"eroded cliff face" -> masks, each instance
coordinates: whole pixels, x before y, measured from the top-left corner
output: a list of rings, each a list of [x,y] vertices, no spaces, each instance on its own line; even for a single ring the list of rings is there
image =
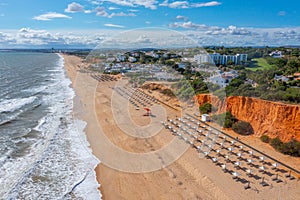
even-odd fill
[[[200,106],[201,105],[206,102],[210,102],[213,106],[217,108],[217,113],[222,113],[226,111],[230,111],[235,117],[241,120],[249,122],[252,126],[255,132],[255,136],[267,135],[273,138],[278,136],[282,141],[287,142],[294,138],[300,142],[300,105],[292,105],[274,102],[267,101],[254,98],[236,96],[232,97],[227,97],[226,100],[222,101],[216,97],[208,94],[202,94],[195,97]]]

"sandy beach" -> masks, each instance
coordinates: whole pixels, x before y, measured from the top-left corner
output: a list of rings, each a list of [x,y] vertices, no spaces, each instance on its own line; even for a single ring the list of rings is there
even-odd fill
[[[261,186],[255,183],[251,189],[245,190],[243,184],[234,180],[229,173],[224,173],[219,166],[205,158],[199,158],[199,154],[195,149],[188,147],[186,151],[180,157],[170,164],[150,172],[136,173],[132,172],[137,169],[148,169],[143,160],[138,160],[134,159],[135,154],[143,154],[149,152],[157,152],[162,148],[173,141],[180,143],[168,130],[161,128],[158,133],[152,137],[146,138],[137,138],[131,135],[124,133],[124,130],[132,130],[131,124],[116,123],[123,118],[118,119],[112,109],[112,99],[115,105],[124,105],[121,98],[114,98],[113,88],[118,81],[106,82],[99,82],[92,78],[90,74],[77,72],[82,64],[82,59],[74,56],[63,55],[67,73],[72,82],[72,86],[76,92],[76,96],[74,100],[74,117],[79,118],[87,122],[87,126],[85,130],[87,137],[92,149],[93,153],[101,162],[96,169],[97,181],[101,184],[100,189],[103,199],[212,199],[297,199],[300,195],[300,185],[298,180],[288,181],[285,180],[280,183],[274,183],[267,187]],[[155,123],[162,117],[167,116],[171,118],[175,118],[180,115],[180,112],[162,104],[157,109],[153,109],[153,114],[158,116],[152,120],[148,117],[143,116],[146,110],[139,110],[135,109],[131,106],[126,107],[130,120],[138,127],[146,127],[150,130],[149,124]],[[300,163],[300,159],[282,155],[263,144],[256,138],[251,138],[241,137],[243,141],[255,146],[264,152],[290,165],[299,169]],[[157,162],[164,162],[168,163],[164,156],[156,158],[157,154],[150,154],[146,164],[153,165]],[[121,108],[116,108],[116,112],[122,112]],[[123,151],[130,152],[122,156]],[[163,109],[164,113],[159,111]]]

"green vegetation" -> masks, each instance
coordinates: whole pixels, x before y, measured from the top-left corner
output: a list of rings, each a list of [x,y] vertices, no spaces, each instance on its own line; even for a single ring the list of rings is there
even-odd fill
[[[220,100],[224,100],[224,99],[226,96],[226,92],[224,88],[217,90],[213,92],[213,95],[217,96]]]
[[[171,91],[173,90],[166,88],[168,89],[165,89],[161,90],[161,93],[167,96],[171,97],[175,97],[175,94]]]
[[[194,89],[195,93],[196,94],[209,93],[209,87],[208,89],[209,85],[208,84],[204,82],[202,77],[198,77],[194,78],[194,79],[190,81],[191,87]]]
[[[180,99],[184,101],[185,101],[192,98],[195,94],[194,90],[191,86],[190,82],[188,80],[182,79],[180,81],[172,85],[173,90],[176,96]]]
[[[175,94],[176,96],[180,98],[185,100],[190,99],[196,95],[196,94],[209,93],[210,91],[208,87],[211,85],[204,82],[202,77],[194,77],[194,79],[190,81],[190,77],[186,77],[186,79],[182,79],[178,82],[172,85],[173,90],[174,88]]]
[[[255,58],[253,59],[252,60],[250,66],[245,69],[248,69],[252,71],[261,70],[263,70],[272,69],[273,67],[273,65],[270,65],[265,58]]]
[[[282,74],[287,74],[291,72],[300,71],[300,61],[296,63],[293,61],[287,61],[283,59],[278,59],[274,61],[274,58],[269,58],[269,63],[276,63],[272,69],[260,70],[262,71],[240,70],[239,72],[240,76],[232,80],[229,85],[225,88],[227,96],[242,96],[253,97],[273,101],[280,101],[290,103],[300,103],[300,80],[293,80],[285,82],[280,80],[274,80],[275,74],[279,75]],[[254,86],[245,80],[253,80],[251,81],[257,84]],[[282,66],[280,68],[276,66]]]
[[[213,115],[212,117],[213,121],[214,121],[221,126],[225,128],[232,128],[233,124],[238,121],[230,112],[225,112],[225,113]]]
[[[300,142],[293,139],[290,141],[286,143],[282,142],[278,137],[275,138],[270,140],[270,145],[276,150],[284,154],[296,157],[300,157]]]
[[[232,127],[232,130],[241,135],[250,135],[254,133],[254,132],[253,128],[249,122],[241,121],[237,121],[239,122],[234,123]]]
[[[270,137],[266,135],[262,135],[260,138],[262,142],[267,143],[269,143],[271,139],[270,138]]]
[[[256,58],[268,57],[270,53],[277,50],[282,52],[283,55],[290,56],[299,57],[300,53],[299,48],[295,48],[277,47],[267,47],[269,46],[259,48],[253,47],[233,47],[229,48],[222,46],[217,46],[215,47],[206,47],[205,49],[208,53],[212,53],[216,52],[217,53],[230,55],[231,54],[248,54],[248,60],[250,60]]]
[[[254,132],[253,128],[249,122],[247,122],[240,120],[240,121],[233,116],[230,112],[225,112],[225,113],[213,115],[212,118],[216,123],[225,128],[232,128],[232,130],[241,135],[250,135],[254,133]]]
[[[185,80],[181,80],[175,84],[172,89],[177,97],[186,100],[192,98],[195,94],[212,93],[217,96],[222,100],[227,96],[239,96],[252,97],[272,101],[278,101],[290,103],[300,103],[300,81],[294,73],[300,72],[300,48],[276,47],[277,48],[269,47],[258,48],[250,47],[239,47],[227,48],[222,46],[218,47],[206,47],[205,50],[209,53],[217,53],[230,55],[241,54],[248,54],[248,61],[239,65],[234,65],[231,61],[226,65],[218,65],[217,68],[222,72],[228,72],[234,69],[237,71],[239,76],[233,80],[229,77],[225,82],[230,82],[225,88],[221,88],[219,85],[208,82],[207,78],[211,75],[217,66],[207,63],[202,63],[200,67],[195,63],[190,60],[188,61],[183,60],[181,55],[192,56],[199,53],[202,48],[178,49],[170,51],[166,50],[154,50],[158,57],[153,57],[142,51],[137,55],[133,55],[129,52],[125,53],[126,58],[125,63],[131,55],[137,59],[136,64],[142,63],[149,64],[164,64],[163,69],[166,73],[173,73],[174,70],[183,75]],[[146,72],[142,74],[136,72],[137,76],[135,77],[128,72],[126,76],[133,78],[140,84],[152,77],[154,75]],[[269,54],[276,50],[281,51],[284,56],[283,58],[272,58]],[[179,53],[185,52],[185,55]],[[277,75],[276,80],[274,75]]]
[[[208,53],[233,54],[243,53],[248,54],[248,60],[253,60],[253,62],[247,62],[242,65],[238,65],[216,66],[224,72],[234,69],[238,71],[239,76],[231,81],[229,85],[224,88],[221,88],[217,85],[208,82],[204,82],[205,78],[210,75],[205,72],[199,72],[193,73],[190,69],[182,70],[181,72],[190,83],[196,94],[207,93],[212,93],[217,96],[222,100],[227,96],[239,96],[252,97],[272,101],[277,101],[289,103],[300,103],[300,80],[293,77],[294,73],[300,72],[300,48],[289,48],[279,47],[275,48],[267,47],[262,48],[242,47],[227,48],[223,47],[207,47],[206,49]],[[273,58],[268,55],[275,50],[281,51],[284,56],[283,58]],[[285,82],[279,79],[275,79],[275,75],[280,76],[280,75],[285,76]],[[177,69],[173,62],[168,63],[173,66],[174,69]],[[209,63],[202,67],[208,69]]]
[[[120,74],[120,72],[118,71],[108,72],[104,71],[103,73],[105,74],[116,75]]]
[[[211,104],[207,102],[205,103],[201,106],[200,105],[199,109],[202,115],[203,114],[208,114],[212,112],[212,104]]]
[[[243,63],[243,65],[230,65],[230,63],[226,66],[216,66],[221,70],[225,72],[233,69],[238,71],[239,75],[237,78],[232,80],[229,85],[225,88],[225,92],[221,89],[208,87],[210,92],[212,92],[222,100],[226,96],[242,96],[253,97],[273,101],[280,101],[290,103],[300,103],[300,80],[293,76],[295,73],[300,72],[300,48],[292,48],[278,47],[274,48],[270,47],[259,48],[247,47],[242,47],[226,48],[222,46],[220,47],[207,47],[206,49],[209,54],[214,52],[222,54],[248,54],[248,58],[249,62]],[[275,50],[281,51],[284,56],[283,58],[274,58],[268,55]],[[279,76],[283,75],[285,80],[275,79],[275,75]]]

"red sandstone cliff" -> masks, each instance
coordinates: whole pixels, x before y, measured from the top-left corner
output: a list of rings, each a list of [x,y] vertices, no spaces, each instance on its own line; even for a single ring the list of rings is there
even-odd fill
[[[230,111],[235,117],[241,120],[249,122],[252,126],[255,132],[255,136],[260,136],[264,134],[269,136],[273,138],[277,136],[283,141],[287,142],[293,138],[300,141],[300,106],[267,101],[254,98],[243,97],[237,96],[231,97],[227,97],[225,101],[222,101],[216,97],[206,94],[202,94],[197,96],[197,100],[200,106],[201,105],[206,102],[210,102],[212,105],[218,109],[217,113],[222,113],[226,111]]]

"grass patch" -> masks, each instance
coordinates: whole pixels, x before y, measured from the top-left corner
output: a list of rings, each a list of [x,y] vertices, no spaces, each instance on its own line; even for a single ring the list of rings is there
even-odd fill
[[[273,65],[268,64],[267,60],[264,58],[259,58],[255,59],[252,59],[250,67],[246,68],[247,69],[251,70],[252,71],[263,70],[267,70],[273,68]]]

